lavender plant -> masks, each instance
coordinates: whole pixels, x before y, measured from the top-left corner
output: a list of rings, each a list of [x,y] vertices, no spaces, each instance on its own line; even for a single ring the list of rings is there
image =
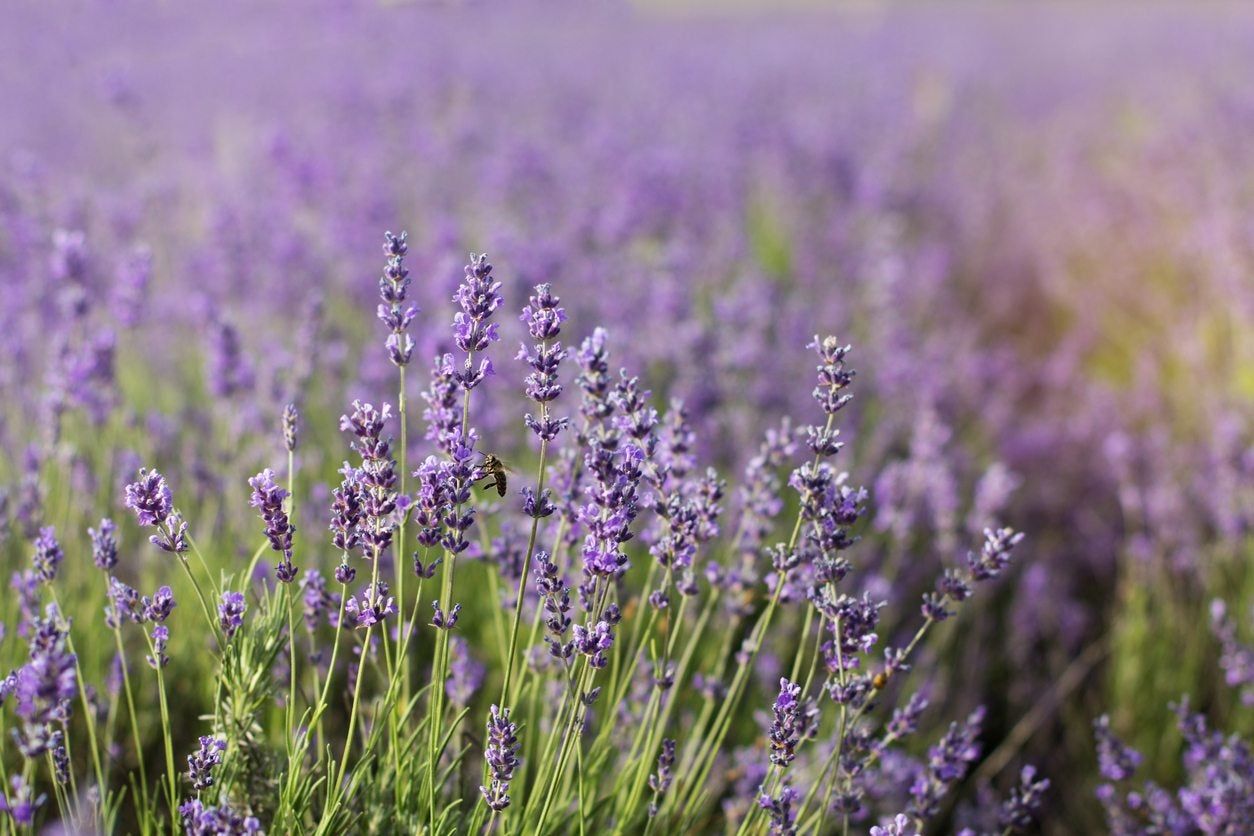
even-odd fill
[[[1,84],[0,289],[0,548],[11,582],[0,603],[0,712],[9,711],[0,759],[0,831],[139,832],[941,832],[1240,829],[1249,733],[1243,622],[1251,587],[1250,292],[1248,94],[1254,27],[1243,12],[1154,8],[1131,20],[1099,10],[950,11],[940,38],[930,8],[729,21],[650,19],[626,8],[580,10],[558,21],[506,4],[489,15],[369,4],[220,4],[193,12],[127,0],[61,13],[36,3],[6,10],[0,49],[25,69]],[[1102,712],[1140,761],[1133,774],[1103,780],[1086,731]],[[821,324],[858,344],[857,400],[843,342],[800,338]],[[1189,693],[1181,735],[1163,733],[1163,705]],[[496,267],[454,255],[485,240],[498,246]],[[1206,615],[1216,593],[1228,602],[1212,636]]]
[[[78,826],[116,827],[126,785],[134,791],[127,813],[141,831],[241,832],[388,828],[535,832],[673,830],[722,808],[728,828],[795,832],[865,821],[876,813],[867,786],[877,781],[877,763],[914,729],[918,707],[878,729],[873,713],[928,631],[983,582],[1000,575],[1020,534],[988,530],[983,548],[924,597],[922,627],[872,671],[881,604],[836,590],[859,574],[846,556],[868,496],[827,462],[840,450],[834,418],[851,402],[847,346],[817,337],[817,401],[826,423],[802,432],[814,459],[797,465],[788,481],[798,498],[788,540],[766,547],[778,507],[753,492],[783,485],[763,470],[785,459],[754,460],[736,537],[721,541],[724,483],[714,470],[699,471],[684,408],[674,403],[663,421],[636,378],[623,371],[610,383],[606,333],[598,329],[580,352],[583,426],[563,436],[568,420],[554,415],[566,353],[556,339],[567,316],[549,285],[538,285],[521,316],[534,343],[518,353],[528,366],[524,395],[540,409],[522,421],[538,441],[536,481],[508,491],[477,451],[481,432],[470,422],[472,393],[489,379],[501,286],[484,256],[473,256],[454,299],[453,342],[463,356],[438,360],[427,399],[430,453],[414,472],[417,495],[401,490],[390,408],[357,401],[339,423],[360,463],[345,466],[330,499],[328,538],[339,594],[311,567],[300,584],[304,631],[294,620],[296,557],[315,563],[330,550],[295,533],[295,411],[286,408],[273,444],[289,453],[286,490],[268,467],[247,481],[265,540],[250,559],[210,569],[160,472],[141,468],[121,497],[158,550],[172,554],[202,605],[202,658],[194,664],[215,681],[204,730],[183,774],[174,767],[179,739],[171,710],[172,626],[187,631],[169,584],[144,597],[113,574],[120,564],[117,527],[107,519],[89,531],[93,561],[108,577],[106,618],[118,649],[137,770],[110,759],[85,799],[75,795],[69,703],[80,694],[89,732],[97,720],[59,607],[28,619],[32,655],[14,678],[25,786],[45,755],[61,821]],[[805,613],[773,710],[768,746],[750,751],[765,764],[755,803],[732,815],[715,803],[733,791],[713,775],[754,696],[756,663],[790,609]],[[906,810],[918,826],[942,813],[940,802],[978,754],[975,716],[934,745]],[[122,626],[143,625],[161,720],[164,771],[150,787],[134,684],[129,681]],[[49,526],[33,542],[32,595],[55,586],[65,553]],[[403,300],[405,236],[389,236],[388,295]],[[501,699],[486,706],[486,733],[477,740],[469,734],[483,685],[499,678]],[[700,653],[708,632],[748,628],[739,651]],[[494,591],[467,609],[455,599],[454,568],[461,563],[473,589]],[[563,468],[560,503],[545,484],[550,444]],[[505,555],[517,513],[528,531],[515,566]],[[473,767],[478,749],[485,765],[478,792],[465,796],[461,776]],[[417,578],[411,596],[382,579],[388,566]],[[389,358],[403,368],[409,345],[393,330]],[[487,644],[454,637],[476,618]],[[255,570],[266,548],[281,556],[272,572]],[[717,604],[727,594],[761,596],[731,609]],[[369,582],[354,589],[355,562],[364,564]],[[93,731],[85,743],[98,762],[101,742]],[[746,574],[733,585],[729,555]],[[504,502],[475,487],[486,478]],[[1014,798],[1028,811],[1039,793]],[[405,560],[407,529],[418,549]],[[439,570],[439,590],[422,589]]]

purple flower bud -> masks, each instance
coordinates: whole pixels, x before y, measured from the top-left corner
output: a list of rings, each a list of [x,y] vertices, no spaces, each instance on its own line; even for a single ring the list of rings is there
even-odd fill
[[[199,749],[188,757],[188,778],[194,789],[200,791],[211,787],[214,782],[211,772],[214,767],[220,764],[227,747],[227,740],[202,735],[199,739]]]
[[[156,625],[152,630],[153,653],[146,657],[149,665],[155,669],[163,668],[169,663],[169,658],[165,651],[168,645],[169,635],[168,628],[163,625]]]
[[[34,569],[41,580],[50,584],[56,577],[58,569],[64,558],[64,553],[56,537],[56,531],[54,527],[48,526],[40,529],[37,537],[34,542],[35,552],[33,558]]]
[[[98,568],[107,571],[112,570],[118,562],[118,545],[116,537],[116,525],[109,518],[102,518],[98,528],[89,528],[88,531],[92,544],[93,561]]]
[[[451,630],[456,624],[463,605],[455,603],[450,612],[441,611],[439,600],[433,600],[432,605],[434,611],[430,625],[438,629],[447,630]]]
[[[151,599],[147,598],[143,599],[143,609],[146,620],[161,624],[166,620],[177,605],[170,586],[161,586]]]
[[[770,833],[774,836],[791,836],[796,833],[795,820],[796,812],[792,807],[800,799],[800,794],[788,784],[784,784],[776,795],[772,796],[764,793],[759,796],[758,805],[770,815]]]
[[[243,617],[247,607],[245,597],[241,592],[226,591],[222,595],[221,602],[218,607],[219,623],[224,635],[228,641],[235,635],[242,625]]]
[[[350,597],[345,603],[345,611],[354,618],[357,628],[367,628],[383,622],[386,617],[396,612],[395,601],[389,594],[389,587],[385,582],[381,581],[374,585],[367,584],[357,596]]]
[[[167,520],[172,511],[172,493],[163,476],[159,472],[141,468],[137,480],[125,487],[125,505],[134,511],[141,526],[150,526],[159,525]]]
[[[290,452],[295,452],[298,440],[298,423],[299,415],[295,404],[289,402],[283,409],[281,425],[285,448]]]

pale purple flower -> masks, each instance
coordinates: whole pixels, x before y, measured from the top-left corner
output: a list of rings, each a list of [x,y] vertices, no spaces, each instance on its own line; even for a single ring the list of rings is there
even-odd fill
[[[247,607],[244,593],[228,591],[223,593],[218,609],[219,619],[219,624],[226,639],[230,641],[243,624],[243,617]]]

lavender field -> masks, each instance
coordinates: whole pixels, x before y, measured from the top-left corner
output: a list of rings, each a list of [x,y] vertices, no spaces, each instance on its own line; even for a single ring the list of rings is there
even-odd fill
[[[1251,834],[1254,827],[1254,11],[1221,5],[897,6],[683,13],[645,4],[284,2],[17,1],[0,10],[0,553],[0,833],[387,834]]]

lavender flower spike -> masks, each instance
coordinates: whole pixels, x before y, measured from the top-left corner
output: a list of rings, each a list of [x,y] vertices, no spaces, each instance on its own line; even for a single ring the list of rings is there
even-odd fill
[[[39,533],[34,542],[35,550],[33,558],[34,568],[40,579],[46,583],[50,583],[55,580],[59,566],[64,558],[64,553],[56,537],[56,531],[54,527],[48,526],[40,529]]]
[[[244,613],[246,609],[246,601],[243,593],[227,591],[223,593],[218,609],[220,626],[226,639],[230,640],[242,626]]]
[[[485,748],[485,759],[491,774],[489,785],[479,787],[487,805],[493,810],[498,812],[507,808],[511,801],[508,791],[514,772],[521,762],[517,755],[519,744],[516,734],[516,725],[510,721],[510,708],[502,709],[492,704],[490,717],[487,723],[487,744]]]
[[[568,418],[552,418],[543,406],[558,397],[562,390],[556,370],[567,354],[559,342],[552,342],[560,334],[560,325],[566,318],[565,310],[559,305],[560,299],[553,295],[549,283],[536,286],[529,305],[524,307],[521,319],[527,325],[529,334],[537,342],[529,349],[525,344],[520,347],[517,359],[524,360],[532,368],[526,379],[526,395],[543,408],[542,416],[538,419],[529,414],[525,418],[526,425],[543,441],[551,441],[570,423]]]
[[[397,237],[389,231],[385,233],[384,253],[388,256],[383,274],[379,280],[380,304],[377,310],[378,319],[391,331],[385,343],[391,362],[400,368],[411,361],[414,343],[406,331],[418,312],[416,306],[405,306],[408,288],[410,284],[409,272],[404,265],[404,259],[407,253],[407,235],[404,231]]]
[[[89,528],[88,533],[92,543],[92,549],[93,561],[98,568],[109,572],[115,567],[118,561],[118,545],[116,537],[116,524],[108,518],[103,518],[97,528]]]
[[[226,740],[202,735],[199,739],[199,749],[188,757],[188,778],[194,789],[200,791],[211,787],[214,782],[211,772],[214,767],[221,764],[223,755],[227,747]]]
[[[162,475],[158,471],[141,468],[136,481],[127,485],[125,489],[125,505],[134,512],[140,525],[155,527],[159,532],[150,536],[150,542],[167,552],[182,553],[188,549],[186,537],[187,524],[173,507],[171,490]]]
[[[488,322],[501,303],[500,284],[491,277],[492,266],[485,255],[472,254],[465,268],[465,277],[452,299],[462,308],[454,317],[454,337],[457,347],[467,355],[462,371],[454,373],[454,377],[464,390],[470,391],[481,383],[492,371],[491,363],[484,358],[476,369],[473,365],[472,355],[484,351],[493,342],[499,340],[497,324]]]
[[[276,568],[276,576],[282,583],[289,583],[295,579],[296,570],[291,562],[294,528],[283,505],[290,493],[275,483],[273,471],[268,468],[249,479],[249,484],[253,489],[251,505],[259,510],[265,526],[265,533],[273,550],[282,553],[283,557]]]
[[[792,763],[796,755],[795,751],[800,738],[801,723],[799,698],[802,688],[785,678],[780,678],[780,690],[773,706],[774,717],[769,732],[771,751],[770,762],[785,768]]]

